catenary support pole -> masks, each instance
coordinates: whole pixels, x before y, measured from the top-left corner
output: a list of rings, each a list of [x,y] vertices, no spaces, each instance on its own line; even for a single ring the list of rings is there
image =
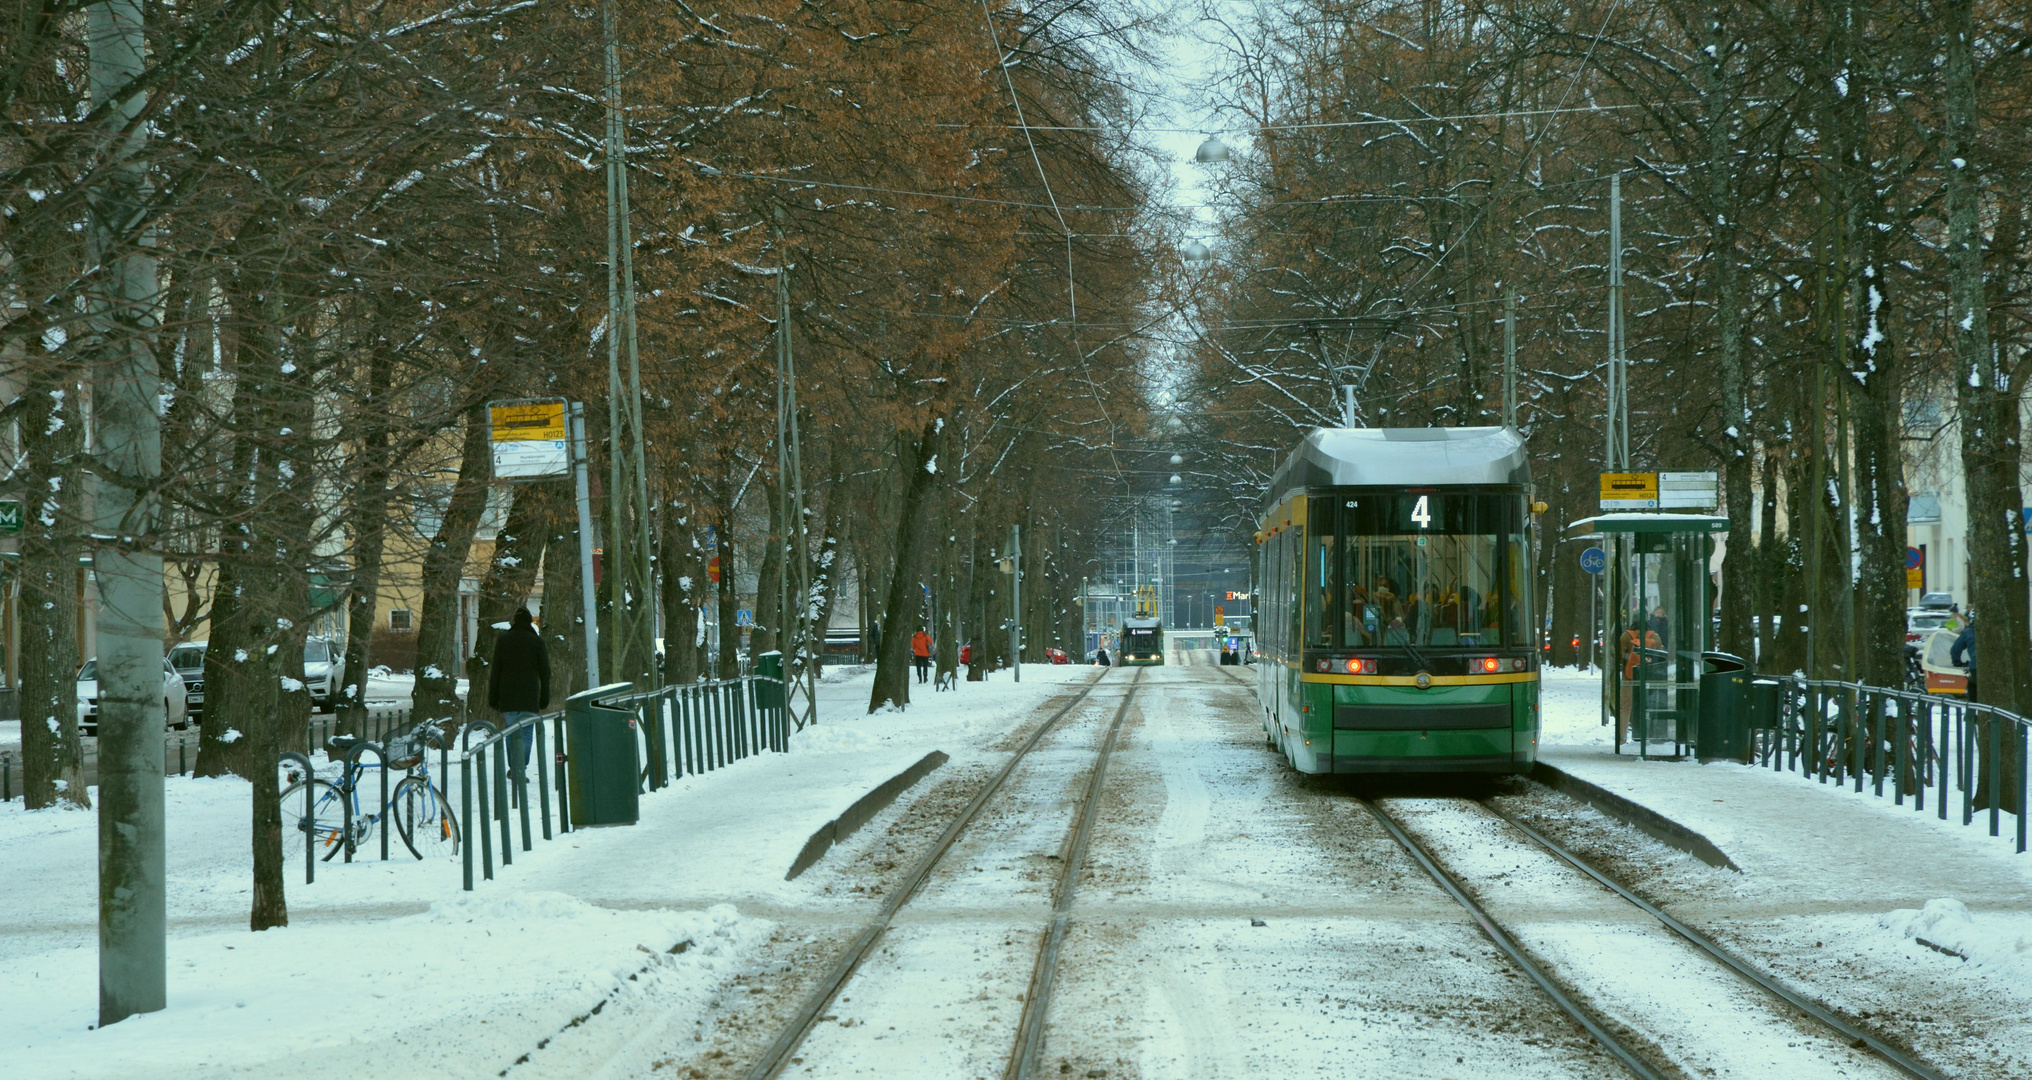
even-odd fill
[[[1013,681],[1020,683],[1022,648],[1022,620],[1021,587],[1023,563],[1020,535],[1020,525],[1012,525],[1011,544],[1012,571],[1011,578],[1011,642]]]
[[[1504,309],[1504,375],[1503,422],[1506,427],[1516,429],[1518,425],[1517,414],[1516,353],[1515,325],[1517,297],[1514,289],[1506,293]]]
[[[152,344],[158,285],[150,231],[146,228],[147,174],[140,155],[146,140],[145,94],[131,89],[145,71],[144,21],[141,0],[108,0],[87,10],[91,99],[97,105],[113,104],[106,117],[107,154],[88,196],[90,256],[99,268],[93,306],[96,347],[93,368],[93,450],[98,469],[119,479],[94,485],[94,573],[98,584],[97,647],[99,671],[99,1024],[166,1007],[163,743],[162,561],[156,538],[161,460],[158,367]]]
[[[599,686],[597,599],[593,568],[593,522],[590,501],[589,469],[585,409],[582,402],[571,402],[570,407],[571,439],[578,524],[580,576],[587,688]]]

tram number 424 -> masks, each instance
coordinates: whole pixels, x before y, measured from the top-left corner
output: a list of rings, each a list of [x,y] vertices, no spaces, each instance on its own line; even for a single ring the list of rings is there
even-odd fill
[[[1430,528],[1433,518],[1429,504],[1429,496],[1421,495],[1417,499],[1410,516],[1411,520],[1422,529]]]

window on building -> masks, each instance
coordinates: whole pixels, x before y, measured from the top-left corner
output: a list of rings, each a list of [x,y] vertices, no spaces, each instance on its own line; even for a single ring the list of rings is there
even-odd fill
[[[1908,523],[1937,523],[1941,521],[1941,507],[1938,495],[1930,493],[1913,493],[1908,498],[1908,508],[1907,519]]]
[[[413,631],[413,626],[412,610],[408,609],[392,609],[389,613],[389,628],[394,631]]]

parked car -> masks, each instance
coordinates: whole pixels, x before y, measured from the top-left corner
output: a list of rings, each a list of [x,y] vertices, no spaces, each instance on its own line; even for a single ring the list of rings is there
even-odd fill
[[[1958,629],[1958,623],[1951,612],[1944,608],[1908,608],[1906,640],[1909,644],[1917,644],[1931,631],[1943,629]]]
[[[98,676],[95,657],[86,661],[80,668],[77,678],[77,704],[78,722],[84,735],[96,737],[98,722]],[[181,730],[188,726],[189,720],[186,704],[186,689],[183,679],[166,659],[163,664],[163,690],[166,727]]]
[[[344,683],[344,650],[337,642],[327,638],[313,637],[306,640],[304,658],[304,679],[311,695],[314,711],[328,711],[333,708],[334,696]]]
[[[201,718],[204,700],[204,673],[206,642],[199,641],[180,644],[169,651],[167,661],[183,679],[186,691],[186,713],[193,719]]]

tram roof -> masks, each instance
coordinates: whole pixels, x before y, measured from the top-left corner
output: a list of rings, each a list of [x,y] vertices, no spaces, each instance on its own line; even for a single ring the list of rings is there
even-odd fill
[[[1268,489],[1273,501],[1296,489],[1331,486],[1528,485],[1529,471],[1521,434],[1506,427],[1488,426],[1448,428],[1319,428],[1309,432],[1274,475]]]

